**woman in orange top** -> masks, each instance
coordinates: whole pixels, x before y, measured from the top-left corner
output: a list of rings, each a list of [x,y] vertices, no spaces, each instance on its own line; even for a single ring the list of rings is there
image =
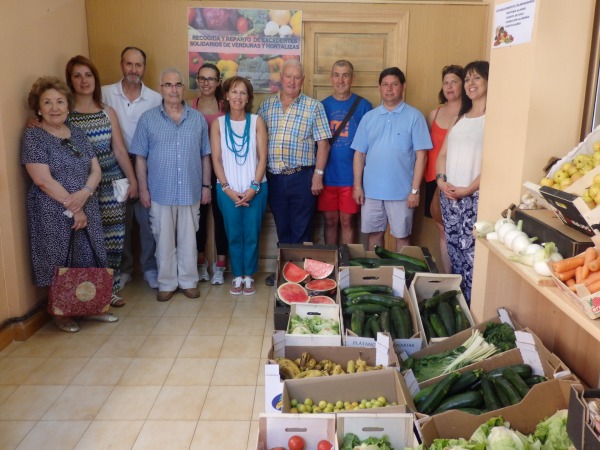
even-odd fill
[[[450,65],[444,67],[442,71],[442,87],[438,95],[440,106],[430,112],[427,118],[433,147],[429,153],[425,173],[426,189],[425,216],[433,218],[436,223],[440,237],[440,251],[444,272],[450,273],[451,267],[446,244],[441,212],[439,192],[436,181],[436,160],[449,128],[456,120],[462,104],[462,99],[464,95],[463,80],[462,76],[463,68],[458,65]]]

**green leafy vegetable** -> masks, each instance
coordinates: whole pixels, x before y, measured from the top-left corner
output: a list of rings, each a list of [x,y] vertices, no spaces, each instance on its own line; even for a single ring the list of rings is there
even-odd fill
[[[340,335],[339,322],[334,319],[323,318],[320,316],[314,316],[303,318],[300,315],[296,314],[291,317],[288,330],[290,334],[310,334],[333,335]]]
[[[568,410],[565,409],[557,411],[554,415],[537,424],[534,436],[542,443],[541,450],[562,450],[574,448],[573,444],[570,439],[566,430]]]
[[[374,437],[370,437],[364,440],[362,440],[356,435],[352,433],[347,433],[344,437],[343,444],[340,450],[396,450],[392,447],[387,435],[383,435],[380,439]]]
[[[485,340],[498,348],[503,352],[511,349],[516,348],[516,338],[514,330],[511,326],[505,323],[497,323],[489,322],[483,335]]]

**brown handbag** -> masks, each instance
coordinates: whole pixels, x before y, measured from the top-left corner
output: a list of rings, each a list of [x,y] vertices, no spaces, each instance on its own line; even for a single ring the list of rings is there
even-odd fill
[[[78,316],[96,315],[107,311],[111,300],[113,281],[113,268],[101,268],[90,237],[87,228],[83,229],[89,243],[97,267],[83,268],[76,268],[70,267],[72,263],[74,240],[76,231],[74,229],[71,234],[65,267],[56,267],[50,289],[48,300],[48,312],[55,316],[63,316],[67,317]]]

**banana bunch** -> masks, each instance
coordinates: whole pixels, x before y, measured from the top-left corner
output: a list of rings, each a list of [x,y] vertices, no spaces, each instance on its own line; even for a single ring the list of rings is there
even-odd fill
[[[339,375],[347,373],[355,373],[382,369],[383,365],[372,366],[368,366],[366,361],[359,357],[357,360],[349,360],[346,365],[346,372],[342,367],[342,365],[326,359],[317,362],[308,352],[303,352],[300,358],[293,360],[283,357],[275,359],[279,366],[280,375],[283,380],[289,379]]]

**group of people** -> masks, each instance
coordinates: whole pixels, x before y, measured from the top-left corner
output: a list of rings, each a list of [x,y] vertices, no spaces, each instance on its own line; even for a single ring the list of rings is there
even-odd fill
[[[114,269],[112,307],[122,307],[126,302],[117,294],[132,277],[131,232],[134,214],[139,227],[140,265],[147,284],[158,289],[157,301],[169,301],[178,289],[188,298],[199,298],[198,280],[223,285],[227,255],[233,276],[230,294],[254,295],[256,288],[254,276],[258,269],[259,237],[267,202],[274,217],[279,244],[293,244],[312,240],[314,212],[322,210],[325,220],[325,243],[335,245],[357,241],[356,218],[361,213],[361,231],[368,234],[369,249],[382,244],[388,222],[398,250],[409,242],[414,208],[419,204],[419,188],[427,164],[427,196],[432,212],[441,208],[446,240],[453,271],[463,274],[467,297],[471,283],[465,271],[473,266],[466,229],[476,213],[488,63],[478,61],[464,68],[444,69],[441,105],[426,121],[422,114],[402,100],[406,81],[401,69],[394,67],[382,70],[378,82],[383,104],[373,110],[369,102],[351,91],[355,71],[350,61],[340,60],[333,65],[331,75],[333,94],[320,102],[302,93],[304,70],[299,60],[288,60],[282,67],[280,92],[264,101],[253,115],[254,88],[248,79],[236,76],[222,81],[218,67],[206,62],[197,73],[199,97],[185,103],[183,75],[176,69],[163,70],[158,93],[142,83],[147,56],[140,48],[126,47],[121,54],[122,80],[102,88],[96,66],[81,55],[70,59],[65,69],[66,83],[54,77],[39,77],[29,93],[29,105],[37,118],[29,122],[23,138],[22,161],[33,182],[28,195],[28,214],[35,285],[50,286],[54,268],[65,263],[69,238],[74,233],[73,267],[94,266],[94,253],[101,265]],[[217,253],[210,276],[205,247],[209,204],[212,208]],[[55,317],[56,325],[64,331],[74,332],[79,329],[74,317]],[[127,179],[126,201],[118,197],[112,183]],[[119,320],[115,315],[106,312],[90,318],[107,322]],[[91,242],[77,231],[88,229]],[[426,158],[432,146],[439,156]]]

